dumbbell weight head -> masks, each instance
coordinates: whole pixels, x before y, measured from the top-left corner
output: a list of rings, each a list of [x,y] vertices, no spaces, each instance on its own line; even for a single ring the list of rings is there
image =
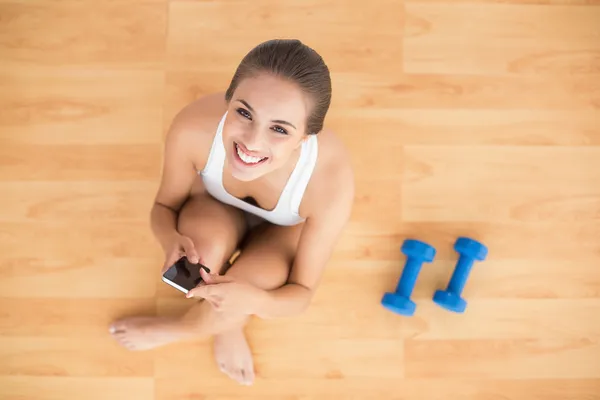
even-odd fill
[[[416,240],[412,239],[407,239],[403,244],[401,250],[408,258],[415,260],[419,260],[423,262],[431,262],[435,259],[436,252],[435,248],[428,244],[421,241]]]
[[[433,301],[437,304],[450,311],[458,313],[462,313],[465,311],[467,303],[461,296],[454,293],[443,290],[437,290],[433,297]]]
[[[410,299],[410,295],[414,287],[417,276],[423,262],[432,262],[436,253],[435,248],[426,243],[412,239],[407,239],[403,244],[401,250],[407,257],[407,259],[396,289],[394,293],[385,293],[381,301],[382,305],[389,310],[395,313],[406,316],[413,316],[417,305]]]
[[[394,293],[386,292],[381,300],[381,304],[387,309],[397,314],[407,316],[412,316],[416,309],[416,305],[413,301],[408,298],[398,295]]]
[[[472,239],[464,237],[459,237],[455,243],[454,248],[459,254],[464,255],[475,260],[482,261],[486,259],[488,252],[487,247],[480,243]]]
[[[462,313],[466,310],[467,303],[461,296],[462,290],[467,280],[472,266],[475,260],[480,261],[484,261],[488,253],[487,247],[477,241],[464,237],[459,237],[455,243],[454,248],[460,255],[458,262],[451,279],[446,290],[437,290],[433,297],[433,301],[437,304],[446,309],[458,313]]]

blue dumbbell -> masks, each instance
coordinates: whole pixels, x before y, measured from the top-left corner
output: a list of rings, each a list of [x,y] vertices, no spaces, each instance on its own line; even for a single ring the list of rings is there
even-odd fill
[[[434,295],[433,301],[440,306],[450,311],[462,313],[466,310],[467,302],[460,296],[463,290],[475,260],[484,261],[488,253],[487,247],[475,240],[464,237],[459,237],[455,243],[454,248],[460,255],[454,271],[446,290],[437,290]]]
[[[413,315],[416,307],[415,303],[410,299],[415,283],[423,262],[432,262],[435,256],[436,252],[435,248],[423,242],[410,239],[404,242],[401,250],[407,257],[406,263],[396,288],[395,293],[385,293],[380,303],[388,309],[401,315],[409,316]]]

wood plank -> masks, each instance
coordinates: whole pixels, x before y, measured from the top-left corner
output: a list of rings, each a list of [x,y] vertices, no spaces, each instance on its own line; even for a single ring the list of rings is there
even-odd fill
[[[419,4],[407,3],[406,8],[407,15],[405,29],[404,71],[411,73],[458,73],[479,75],[488,74],[566,75],[600,75],[600,44],[597,39],[600,32],[598,21],[600,17],[600,7],[559,6],[496,4]]]
[[[95,298],[153,298],[156,290],[156,285],[160,278],[158,270],[162,264],[155,259],[139,257],[112,258],[108,257],[59,257],[55,258],[30,256],[30,257],[4,259],[0,264],[0,292],[3,296],[28,299],[39,298],[68,298],[72,299]]]
[[[453,3],[460,3],[493,4],[499,3],[502,4],[529,5],[554,5],[561,6],[565,5],[574,6],[576,5],[585,7],[593,5],[600,5],[600,0],[453,0]],[[410,3],[422,3],[431,4],[448,3],[448,0],[410,0]]]
[[[457,110],[519,110],[523,111],[538,110],[591,110],[595,116],[600,105],[600,80],[594,75],[563,75],[559,77],[534,74],[529,75],[485,73],[457,73],[451,70],[431,73],[412,72],[407,74],[399,71],[393,75],[357,73],[347,73],[339,75],[331,115],[352,113],[356,118],[373,112],[378,113],[378,118],[393,118],[396,112],[426,109]],[[380,129],[368,128],[372,135],[383,131]]]
[[[430,103],[431,108],[389,109],[380,109],[374,108],[363,110],[357,115],[355,109],[341,110],[333,113],[329,120],[329,126],[351,144],[357,142],[369,131],[379,132],[377,135],[369,135],[368,142],[391,146],[492,146],[496,147],[517,146],[528,148],[532,146],[562,146],[587,147],[600,145],[600,114],[596,111],[587,110],[479,109],[470,105],[458,109],[467,95],[455,95],[457,102],[444,108],[434,102]],[[499,106],[487,100],[483,96],[479,98],[482,108],[487,105],[494,107]],[[410,96],[418,103],[418,89]],[[353,153],[353,157],[363,157],[362,152]],[[432,96],[422,96],[430,100]]]
[[[160,174],[160,166],[162,151],[159,145],[99,145],[95,146],[81,145],[15,145],[8,147],[0,147],[0,181],[31,180],[68,180],[72,181],[95,180],[150,180],[155,181]],[[40,161],[32,163],[32,159]]]
[[[4,297],[0,299],[0,335],[15,337],[52,337],[71,338],[94,337],[98,342],[111,343],[116,345],[108,330],[111,322],[118,318],[133,314],[154,315],[156,307],[154,299],[81,299],[77,300],[56,298],[18,299]]]
[[[401,4],[395,1],[387,0],[371,4],[365,2],[360,8],[348,7],[346,3],[333,0],[321,1],[288,1],[284,4],[275,4],[269,1],[254,1],[252,8],[246,8],[244,13],[238,12],[242,3],[236,1],[226,2],[172,2],[169,11],[169,29],[167,57],[169,69],[189,70],[191,65],[201,66],[202,71],[229,71],[231,77],[240,61],[249,50],[260,42],[278,37],[298,38],[317,50],[324,58],[335,76],[341,72],[350,71],[390,72],[399,70],[402,48],[397,29],[403,22],[403,9]],[[206,40],[199,45],[197,37],[220,37],[222,40]],[[227,30],[223,29],[220,19],[222,15],[228,15]],[[232,38],[236,39],[227,46],[218,44]],[[337,35],[328,34],[333,26]],[[253,25],[258,29],[247,29]],[[367,26],[363,21],[370,21]],[[377,29],[370,28],[377,25]]]
[[[154,400],[154,381],[150,378],[94,378],[62,377],[58,378],[48,377],[25,377],[17,376],[6,377],[2,376],[0,380],[0,395],[6,400],[34,399],[39,400],[61,400],[75,398],[83,398],[91,400],[104,400],[108,398],[117,398],[121,396],[133,400]]]
[[[161,139],[162,107],[161,99],[165,75],[159,70],[128,70],[75,66],[71,67],[34,65],[23,68],[17,63],[5,61],[0,67],[0,139],[4,144],[26,145],[82,145],[105,144],[159,144]]]
[[[5,376],[62,378],[69,377],[87,377],[104,378],[111,377],[120,378],[153,377],[154,371],[153,354],[146,352],[132,353],[113,343],[92,338],[30,337],[2,337],[0,341],[0,375]]]
[[[583,378],[598,379],[600,374],[600,345],[596,338],[567,340],[561,339],[548,340],[532,339],[484,340],[454,341],[448,340],[432,341],[406,340],[406,377],[411,378],[450,378],[473,379],[510,379],[521,378],[530,379],[573,378]]]
[[[406,166],[405,173],[406,182],[403,188],[403,218],[407,221],[421,221],[426,218],[433,221],[543,222],[556,222],[575,223],[600,220],[600,185],[594,184],[600,181],[600,147],[501,147],[493,146],[471,147],[434,147],[410,146],[404,150]],[[544,163],[551,158],[552,163]]]
[[[1,24],[4,29],[0,30],[0,52],[3,60],[18,62],[24,65],[36,64],[53,65],[100,65],[112,68],[116,67],[143,68],[159,68],[163,65],[164,55],[164,37],[167,21],[167,10],[165,4],[161,2],[115,3],[111,2],[97,5],[93,13],[89,13],[88,5],[77,1],[62,1],[58,3],[46,1],[3,2],[2,8],[3,18]]]
[[[458,236],[469,236],[484,243],[490,250],[489,260],[498,260],[528,259],[537,260],[556,259],[569,260],[573,262],[588,261],[596,261],[600,250],[600,245],[595,239],[600,233],[599,224],[595,221],[571,223],[558,222],[546,223],[537,221],[505,223],[497,222],[465,222],[458,224],[454,222],[406,222],[391,220],[385,221],[376,219],[372,222],[351,222],[336,248],[337,256],[361,262],[370,262],[396,260],[401,256],[400,248],[405,239],[414,238],[425,241],[435,247],[438,252],[435,260],[449,260],[456,261],[456,253],[452,247]]]
[[[76,223],[67,221],[2,223],[0,227],[0,248],[5,259],[32,257],[32,251],[35,256],[42,255],[47,258],[85,259],[91,257],[113,257],[117,258],[138,257],[156,257],[158,263],[162,264],[164,255],[148,227],[148,222],[112,222],[108,224],[96,221],[87,221],[83,220]],[[57,238],[52,241],[47,238]],[[91,216],[91,220],[96,219]]]
[[[597,390],[600,386],[600,380],[594,379],[535,380],[523,379],[503,380],[465,379],[381,379],[376,378],[346,379],[317,379],[305,380],[294,378],[261,381],[251,388],[229,385],[222,379],[203,379],[189,377],[180,379],[167,378],[157,380],[156,400],[175,400],[198,397],[211,400],[233,399],[237,400],[246,399],[322,399],[341,398],[355,400],[369,399],[404,400],[418,400],[422,399],[443,400],[450,397],[468,400],[500,398],[508,400],[563,400],[567,398],[586,400],[597,400]]]
[[[158,188],[158,182],[150,181],[120,181],[80,181],[75,183],[66,181],[0,181],[0,191],[3,195],[3,206],[0,210],[0,220],[6,222],[13,222],[54,221],[58,220],[75,222],[93,218],[105,221],[112,221],[146,223],[149,219],[152,200]]]

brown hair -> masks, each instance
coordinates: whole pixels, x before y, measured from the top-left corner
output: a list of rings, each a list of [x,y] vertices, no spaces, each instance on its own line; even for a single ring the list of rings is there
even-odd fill
[[[245,78],[254,76],[262,72],[267,72],[293,81],[306,93],[312,97],[314,104],[312,111],[308,117],[306,125],[308,134],[315,134],[321,131],[331,102],[331,82],[329,70],[321,56],[316,51],[295,39],[277,39],[264,42],[255,47],[243,58],[234,75],[225,96],[228,103],[240,82]]]

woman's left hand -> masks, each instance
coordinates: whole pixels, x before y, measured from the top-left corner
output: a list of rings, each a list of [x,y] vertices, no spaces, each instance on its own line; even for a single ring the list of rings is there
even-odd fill
[[[203,298],[211,304],[216,311],[220,312],[247,315],[256,313],[258,305],[265,295],[264,291],[248,283],[237,280],[231,276],[210,274],[205,271],[201,268],[200,273],[204,282],[188,292],[186,298],[198,297]]]

